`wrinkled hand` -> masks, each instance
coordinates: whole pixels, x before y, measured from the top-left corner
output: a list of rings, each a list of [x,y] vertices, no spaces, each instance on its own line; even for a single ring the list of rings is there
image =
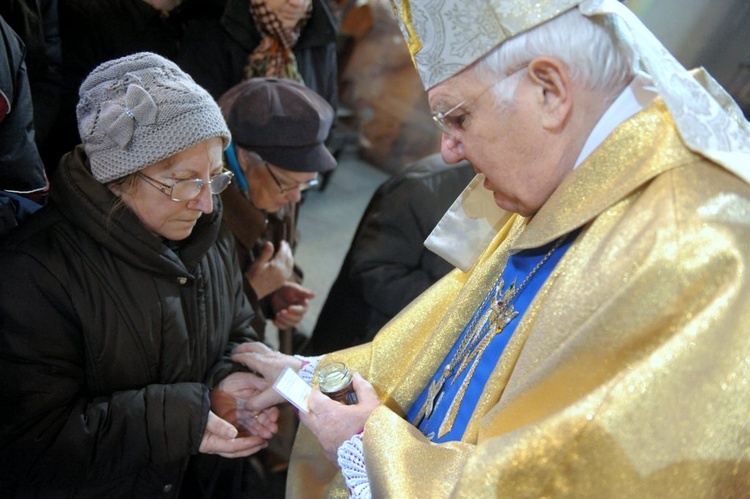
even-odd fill
[[[212,411],[209,411],[208,419],[205,431],[199,448],[199,452],[207,454],[217,454],[224,457],[231,458],[244,457],[255,453],[268,446],[266,439],[256,436],[238,437],[238,430],[230,423],[222,419]]]
[[[314,293],[295,282],[289,281],[271,295],[271,307],[274,312],[274,316],[273,323],[277,328],[284,329],[296,326],[302,319],[308,308],[308,301],[316,296]]]
[[[261,411],[246,409],[247,400],[251,399],[269,387],[268,381],[251,373],[241,372],[236,372],[229,375],[212,390],[210,395],[211,409],[215,414],[232,424],[238,429],[240,436],[255,436],[267,439],[272,438],[278,430],[277,422],[279,415],[278,408],[272,407]]]
[[[261,342],[248,342],[235,347],[232,357],[233,361],[240,363],[261,374],[269,387],[245,401],[245,408],[251,410],[262,410],[286,401],[283,397],[274,390],[272,386],[285,367],[289,367],[298,372],[302,365],[302,361],[292,356],[283,354],[273,350]]]
[[[376,392],[372,385],[357,373],[353,373],[353,385],[358,398],[359,402],[353,405],[345,405],[331,399],[322,393],[317,386],[313,388],[308,399],[309,413],[300,412],[300,419],[316,437],[321,445],[327,458],[333,462],[337,462],[337,451],[343,443],[361,430],[372,411],[381,405]]]
[[[294,262],[291,248],[286,241],[282,241],[278,249],[274,255],[274,245],[270,242],[265,242],[260,255],[248,268],[244,274],[246,278],[259,298],[262,298],[278,289],[292,278]]]

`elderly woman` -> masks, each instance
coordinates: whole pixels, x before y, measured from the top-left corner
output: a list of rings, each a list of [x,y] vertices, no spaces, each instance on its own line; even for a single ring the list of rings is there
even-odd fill
[[[232,238],[222,227],[217,195],[229,185],[232,174],[223,170],[221,153],[231,138],[219,109],[210,95],[174,64],[156,54],[140,53],[102,64],[81,85],[77,115],[82,144],[63,158],[52,182],[50,203],[16,231],[0,249],[0,429],[0,489],[15,496],[133,497],[178,494],[189,457],[200,453],[234,457],[247,456],[265,447],[276,430],[277,411],[248,413],[237,409],[232,390],[233,381],[249,376],[228,358],[233,346],[257,337],[251,327],[252,311],[244,296]],[[210,399],[210,390],[221,381],[223,399]]]

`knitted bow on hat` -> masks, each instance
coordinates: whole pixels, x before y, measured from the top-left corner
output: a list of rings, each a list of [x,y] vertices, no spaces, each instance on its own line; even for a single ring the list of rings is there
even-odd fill
[[[135,84],[130,84],[127,88],[124,101],[124,106],[115,102],[107,102],[102,105],[101,116],[100,120],[105,134],[109,137],[123,149],[129,144],[133,137],[136,125],[149,125],[155,123],[157,115],[157,107],[152,97],[142,86]]]

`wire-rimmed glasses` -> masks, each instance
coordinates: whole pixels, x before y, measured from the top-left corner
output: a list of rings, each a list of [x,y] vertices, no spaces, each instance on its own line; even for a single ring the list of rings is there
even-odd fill
[[[295,185],[284,186],[276,175],[268,162],[264,160],[264,165],[277,185],[281,194],[287,193],[296,189],[299,189],[301,192],[318,186],[319,185],[319,181],[317,177],[313,178],[308,181],[303,183],[299,183]]]
[[[450,116],[458,109],[476,100],[486,92],[497,84],[521,70],[527,67],[527,65],[523,65],[507,74],[495,80],[472,97],[466,99],[446,111],[436,111],[432,113],[432,119],[440,130],[447,135],[455,139],[459,140],[465,131],[463,127],[463,121],[466,115],[462,114],[458,116]]]
[[[166,184],[144,174],[140,172],[137,174],[150,185],[169,197],[176,202],[193,200],[198,197],[206,183],[203,179],[189,179],[177,181],[173,184]],[[224,171],[211,179],[208,184],[212,194],[219,194],[225,190],[230,183],[233,177],[233,173],[229,171]]]

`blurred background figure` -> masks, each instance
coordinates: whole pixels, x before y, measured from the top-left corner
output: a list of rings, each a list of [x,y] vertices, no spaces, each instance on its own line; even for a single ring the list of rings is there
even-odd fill
[[[325,0],[227,0],[220,18],[205,18],[191,23],[177,63],[216,98],[243,80],[255,77],[274,77],[290,79],[300,82],[320,95],[335,109],[338,103],[336,42],[338,27]]]
[[[143,51],[155,53],[173,61],[177,59],[188,23],[206,17],[218,18],[226,0],[63,0],[59,2],[59,24],[63,61],[64,91],[59,118],[56,124],[50,154],[58,158],[80,142],[75,123],[75,106],[77,102],[78,88],[85,77],[102,62]]]
[[[388,179],[376,190],[363,215],[338,275],[327,297],[306,350],[306,354],[319,355],[370,341],[381,327],[432,284],[453,269],[452,265],[426,248],[423,243],[448,208],[475,175],[471,165],[465,161],[455,165],[447,165],[437,153],[406,167],[403,172]]]
[[[339,99],[338,92],[339,71],[338,64],[338,23],[327,0],[227,0],[221,18],[205,18],[192,22],[184,38],[182,49],[176,61],[217,99],[232,87],[244,80],[256,77],[273,77],[293,80],[303,84],[321,96],[338,112]],[[325,141],[338,159],[347,139],[344,135],[334,137],[337,119]],[[321,186],[324,186],[331,171],[321,174]]]
[[[34,122],[32,97],[25,65],[23,44],[10,26],[0,17],[0,238],[8,233],[30,214],[37,210],[45,201],[48,185],[43,164],[34,140]]]

